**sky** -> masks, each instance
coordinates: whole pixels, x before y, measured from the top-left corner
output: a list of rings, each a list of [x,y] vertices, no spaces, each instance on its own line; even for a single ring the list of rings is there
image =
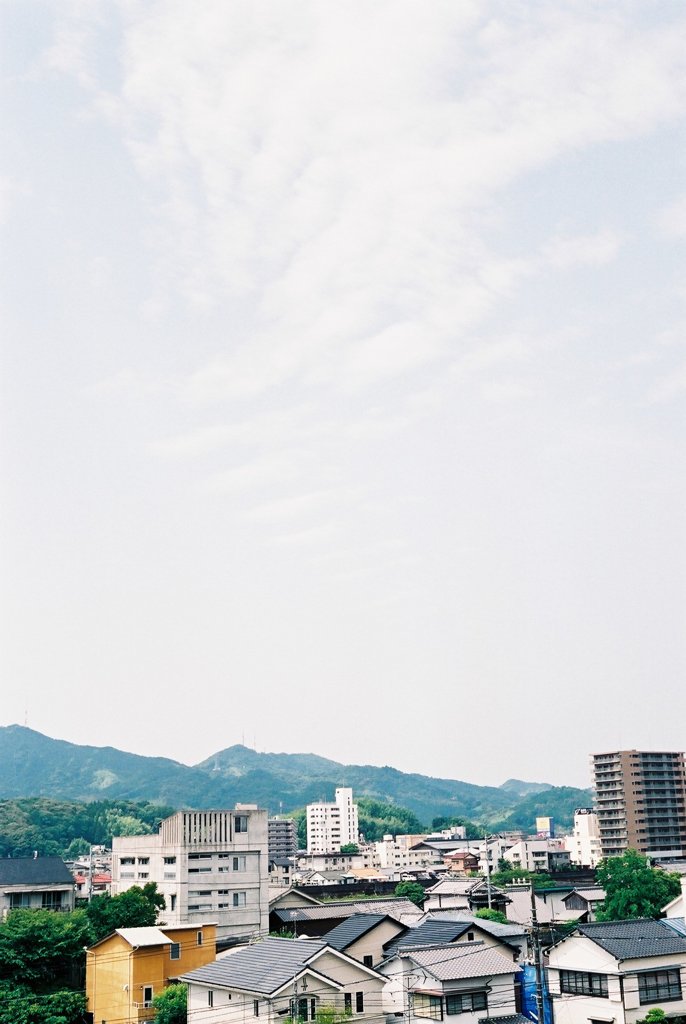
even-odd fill
[[[196,762],[235,743],[495,785],[510,777],[581,786],[590,785],[589,752],[623,748],[682,750],[686,745],[686,119],[686,11],[680,1],[379,0],[338,4],[300,0],[0,0],[2,88],[0,207],[2,261],[0,671],[4,682],[0,725],[16,722],[61,739]]]

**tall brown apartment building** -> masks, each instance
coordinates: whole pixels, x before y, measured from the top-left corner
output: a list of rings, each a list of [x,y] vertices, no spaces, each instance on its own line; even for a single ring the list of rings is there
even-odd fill
[[[686,858],[686,768],[684,752],[651,752],[629,750],[592,754],[592,762],[602,857],[618,856],[630,848],[660,859]]]

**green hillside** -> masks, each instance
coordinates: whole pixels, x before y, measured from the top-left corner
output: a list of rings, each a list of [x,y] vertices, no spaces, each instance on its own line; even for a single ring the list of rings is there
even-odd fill
[[[319,799],[332,799],[336,786],[352,786],[356,796],[393,804],[412,812],[419,821],[429,825],[434,817],[462,817],[492,827],[494,822],[522,822],[514,827],[533,829],[536,814],[551,814],[561,826],[570,823],[574,807],[590,804],[590,791],[512,780],[501,787],[480,786],[456,780],[406,773],[389,766],[344,765],[313,754],[259,753],[240,745],[231,746],[190,767],[170,759],[131,754],[109,747],[82,746],[55,739],[21,726],[0,727],[0,799],[36,797],[73,801],[124,800],[146,801],[165,806],[203,808],[232,806],[237,802],[254,802],[273,813],[288,812]]]

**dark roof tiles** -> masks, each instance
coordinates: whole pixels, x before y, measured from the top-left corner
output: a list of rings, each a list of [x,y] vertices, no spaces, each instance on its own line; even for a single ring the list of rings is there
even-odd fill
[[[619,961],[623,960],[664,955],[675,953],[686,953],[686,939],[667,926],[662,921],[649,919],[610,922],[596,922],[577,926],[579,933],[587,937]]]

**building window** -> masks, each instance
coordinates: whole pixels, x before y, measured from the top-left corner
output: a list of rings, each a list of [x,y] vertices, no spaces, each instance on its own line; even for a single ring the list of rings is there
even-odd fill
[[[176,864],[176,856],[165,856],[163,859],[164,864]]]
[[[352,994],[347,991],[344,995],[344,1010],[346,1014],[352,1014]]]
[[[42,908],[54,910],[61,909],[62,905],[62,892],[44,892],[42,895]]]
[[[368,954],[363,956],[363,965],[369,967],[373,967],[373,956]]]
[[[254,998],[253,1003],[253,1016],[258,1017],[259,1015],[259,1000]]]
[[[607,975],[594,973],[560,970],[560,992],[568,994],[594,996],[608,998],[608,980]]]
[[[232,902],[234,907],[242,907],[246,906],[247,898],[246,892],[234,892],[233,895]]]
[[[211,859],[212,854],[208,853],[192,853],[187,856],[189,861],[203,860],[207,860]]]
[[[246,871],[246,856],[234,856],[232,866],[234,871]]]
[[[214,994],[213,990],[208,990],[208,1004],[209,1008],[214,1006]]]
[[[234,829],[235,833],[246,833],[248,830],[248,817],[245,815],[236,815],[234,818]]]
[[[358,991],[355,993],[356,999],[356,1013],[364,1013],[364,991]]]
[[[135,857],[121,857],[119,861],[120,865],[135,865]]]
[[[151,1008],[153,1004],[153,986],[143,986],[143,1003],[145,1008]]]
[[[148,879],[149,877],[149,872],[138,872],[138,878],[141,879]]]
[[[470,941],[474,941],[475,937],[474,932],[470,930],[467,934],[467,940]]]
[[[149,863],[150,858],[148,857],[139,857],[138,860],[138,864],[141,865],[148,865]]]
[[[171,894],[170,899],[170,909],[171,911],[175,911],[176,907],[177,898],[176,894]]]
[[[123,879],[132,879],[136,876],[134,872],[122,872],[124,871],[120,872],[120,878]]]
[[[170,960],[180,960],[180,943],[171,943],[170,950]]]
[[[413,1005],[414,1015],[417,1017],[439,1020],[443,1020],[442,998],[439,996],[430,995],[423,993],[414,993],[413,998]]]
[[[197,939],[197,944],[198,946],[202,946],[203,942],[203,932],[199,930],[196,937]]]
[[[450,1015],[458,1014],[466,1012],[478,1011],[487,1009],[487,997],[485,992],[479,991],[480,992],[462,993],[454,993],[446,996],[446,1013]]]
[[[681,999],[682,994],[679,969],[648,972],[638,975],[640,1004],[644,1004]]]
[[[30,895],[28,892],[10,893],[10,909],[17,909],[30,906]]]

